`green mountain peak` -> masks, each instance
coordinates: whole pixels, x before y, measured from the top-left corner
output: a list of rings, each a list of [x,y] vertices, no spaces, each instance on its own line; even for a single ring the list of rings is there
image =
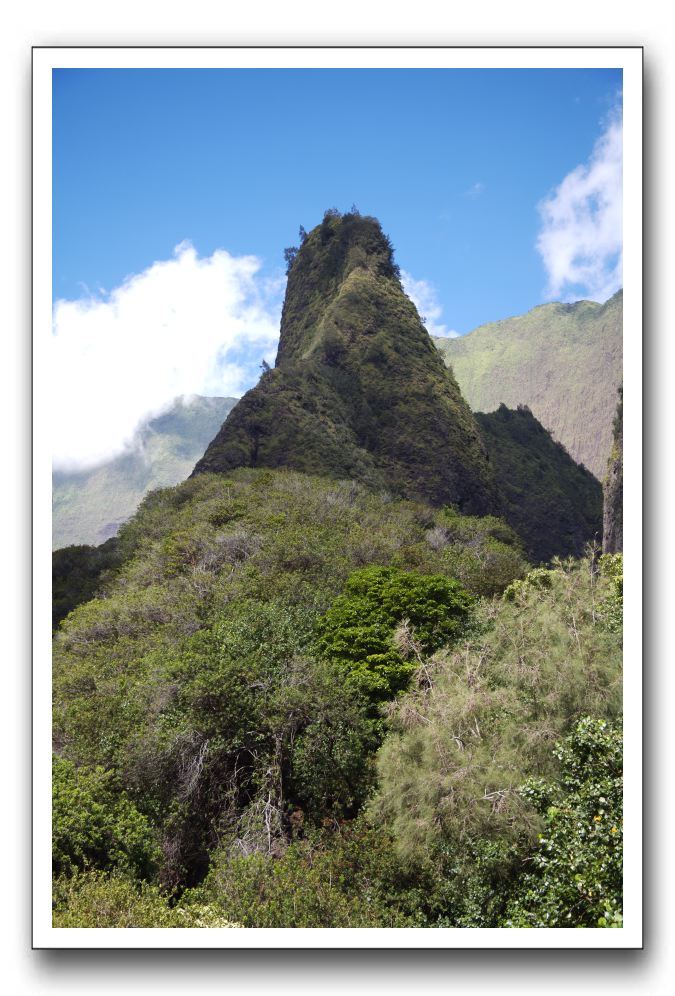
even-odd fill
[[[282,318],[280,342],[275,368],[264,373],[259,383],[242,398],[192,473],[228,471],[237,467],[284,467],[337,478],[350,478],[411,498],[424,498],[436,504],[456,504],[460,509],[478,514],[495,510],[498,503],[493,475],[476,421],[401,285],[390,242],[376,218],[327,212],[322,222],[307,235],[296,253],[290,252],[288,282]]]

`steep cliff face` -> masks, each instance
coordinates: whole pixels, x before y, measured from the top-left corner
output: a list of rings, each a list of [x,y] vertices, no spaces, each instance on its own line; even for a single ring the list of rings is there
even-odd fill
[[[619,401],[613,425],[613,442],[603,487],[603,553],[615,553],[623,551],[623,456],[622,387],[619,391]]]
[[[604,304],[583,300],[572,304],[553,303],[536,307],[525,314],[484,325],[459,338],[434,340],[445,360],[452,368],[464,396],[474,412],[492,412],[502,403],[511,408],[526,404],[536,417],[567,450],[574,460],[585,465],[599,481],[603,479],[612,436],[612,420],[616,405],[616,392],[622,377],[622,294],[620,290]]]
[[[497,511],[498,501],[493,473],[475,419],[422,324],[413,303],[404,295],[389,241],[375,218],[330,213],[307,235],[290,266],[277,362],[240,401],[192,473],[223,472],[240,466],[286,468],[339,478],[352,478],[396,494],[427,499],[436,504],[451,503],[470,513]]]
[[[554,441],[550,434],[525,406],[512,410],[502,405],[496,412],[476,415],[494,468],[502,504],[502,515],[522,539],[527,553],[533,562],[548,561],[554,556],[581,556],[589,540],[599,540],[602,528],[602,489],[596,478],[585,468],[574,462],[562,445]]]

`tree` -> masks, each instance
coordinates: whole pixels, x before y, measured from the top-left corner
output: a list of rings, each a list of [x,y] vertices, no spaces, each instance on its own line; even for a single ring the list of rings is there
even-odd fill
[[[295,246],[291,246],[284,249],[284,259],[286,263],[286,274],[288,275],[291,269],[299,248]]]
[[[585,716],[554,753],[561,764],[561,777],[558,784],[532,779],[521,790],[522,795],[544,816],[544,831],[540,834],[538,848],[529,861],[530,870],[520,878],[517,896],[507,910],[506,927],[622,927],[622,739],[619,727]]]
[[[116,790],[114,773],[99,767],[88,769],[76,769],[72,763],[59,757],[53,757],[53,868],[56,873],[71,873],[79,869],[94,867],[105,869],[119,868],[145,878],[154,871],[159,861],[159,850],[155,836],[146,817],[141,814],[125,792]]]
[[[326,657],[344,666],[354,684],[375,701],[389,698],[407,686],[410,677],[420,665],[419,654],[432,652],[453,639],[461,629],[473,600],[458,582],[442,575],[425,575],[390,567],[369,567],[354,572],[347,581],[344,594],[338,597],[319,623],[319,646]]]

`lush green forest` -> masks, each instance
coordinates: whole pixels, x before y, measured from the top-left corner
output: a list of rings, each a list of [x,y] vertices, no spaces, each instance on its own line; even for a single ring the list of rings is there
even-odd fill
[[[235,408],[190,479],[146,495],[137,512],[104,547],[70,547],[54,556],[53,744],[53,923],[59,927],[620,927],[622,923],[622,555],[600,552],[601,488],[525,409],[474,418],[403,294],[389,244],[374,220],[327,211],[325,221],[287,253],[289,282],[278,365]],[[346,375],[363,365],[361,380]]]

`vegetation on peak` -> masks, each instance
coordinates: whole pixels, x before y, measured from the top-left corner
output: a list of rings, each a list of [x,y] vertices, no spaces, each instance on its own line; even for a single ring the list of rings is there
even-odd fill
[[[309,232],[304,234],[300,247],[294,251],[288,273],[288,283],[282,314],[277,366],[282,365],[286,360],[306,356],[315,344],[317,328],[320,324],[327,306],[339,292],[341,286],[353,270],[361,268],[378,277],[400,281],[400,272],[393,259],[393,246],[376,218],[352,212],[341,214],[333,209],[326,212],[322,222]]]
[[[404,294],[393,259],[391,246],[377,220],[352,213],[342,216],[329,212],[322,223],[308,234],[290,267],[277,365],[239,402],[193,472],[223,472],[240,466],[287,467],[335,478],[350,478],[412,498],[421,498],[439,505],[451,503],[468,512],[482,514],[496,510],[497,497],[487,457],[475,422],[451,373],[445,367],[410,300]]]

